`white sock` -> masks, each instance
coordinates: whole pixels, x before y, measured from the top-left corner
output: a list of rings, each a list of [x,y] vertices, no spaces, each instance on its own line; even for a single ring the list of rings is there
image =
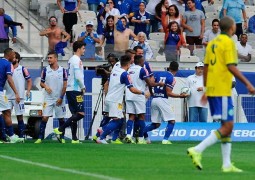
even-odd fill
[[[221,143],[222,158],[223,160],[223,167],[224,167],[226,168],[231,166],[231,159],[230,161],[231,153],[231,143]]]
[[[131,138],[131,134],[127,134],[126,137]]]
[[[143,137],[139,137],[139,141],[143,141],[145,139]]]
[[[199,153],[203,152],[206,148],[214,144],[218,141],[218,139],[215,133],[215,131],[212,131],[214,132],[210,132],[212,133],[205,139],[196,146],[195,147],[195,151],[199,152]]]

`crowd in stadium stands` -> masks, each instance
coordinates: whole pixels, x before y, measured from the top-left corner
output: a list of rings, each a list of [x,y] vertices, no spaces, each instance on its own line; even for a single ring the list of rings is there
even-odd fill
[[[77,15],[80,9],[82,3],[87,3],[89,10],[96,12],[96,21],[90,20],[86,16],[85,29],[81,34],[76,35],[76,39],[84,41],[87,45],[87,50],[82,57],[83,60],[100,60],[105,59],[109,53],[115,51],[116,56],[120,57],[128,48],[132,48],[137,45],[143,46],[146,60],[156,59],[157,53],[153,50],[154,46],[148,40],[154,41],[153,37],[150,39],[150,33],[159,32],[165,33],[165,38],[160,40],[156,40],[157,47],[165,53],[166,61],[174,61],[178,60],[181,53],[179,47],[187,47],[190,51],[190,55],[194,55],[193,49],[205,46],[208,42],[219,34],[218,21],[217,17],[213,18],[206,14],[205,9],[202,4],[203,0],[150,0],[146,1],[140,0],[87,0],[86,2],[81,0],[75,0],[71,1],[67,0],[57,0],[57,4],[63,15],[63,23],[65,27],[65,31],[61,30],[61,34],[57,33],[41,32],[40,35],[48,36],[49,40],[49,50],[54,49],[63,56],[65,54],[63,49],[67,46],[66,41],[70,39],[70,47],[74,41],[73,26],[77,24]],[[247,17],[245,8],[245,4],[243,0],[224,0],[222,3],[222,9],[217,9],[221,5],[214,5],[214,0],[209,0],[207,6],[214,6],[215,12],[219,19],[226,15],[231,17],[235,20],[237,28],[236,34],[238,40],[243,32],[255,33],[255,16]],[[9,33],[9,28],[5,27],[6,34],[1,33],[1,44],[10,40],[4,36]],[[11,25],[13,33],[12,42],[16,42],[15,38],[17,34],[15,26]],[[211,20],[213,28],[206,27],[206,21]],[[11,19],[8,15],[4,14],[5,24]],[[142,33],[145,33],[146,39],[140,37],[138,41],[138,34],[143,37]],[[54,26],[54,22],[49,19],[50,27]],[[55,26],[57,26],[57,18],[53,17],[56,21]],[[249,17],[249,25],[246,23]],[[61,41],[62,36],[66,37]],[[102,48],[95,48],[100,45]],[[103,56],[104,53],[104,58],[98,58]],[[245,44],[241,45],[245,48]],[[101,55],[96,54],[101,52]]]

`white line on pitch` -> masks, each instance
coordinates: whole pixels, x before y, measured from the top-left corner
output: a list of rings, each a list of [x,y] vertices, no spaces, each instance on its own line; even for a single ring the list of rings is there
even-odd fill
[[[30,161],[21,159],[8,156],[2,155],[0,155],[1,158],[10,160],[33,165],[50,169],[64,172],[68,172],[69,173],[81,175],[93,177],[105,180],[120,180],[122,179],[107,176],[98,174],[91,173],[87,172],[79,171],[72,169],[63,168],[46,164]]]

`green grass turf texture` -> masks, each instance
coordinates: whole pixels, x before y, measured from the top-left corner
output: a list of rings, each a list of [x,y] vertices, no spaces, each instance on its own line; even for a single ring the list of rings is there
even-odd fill
[[[91,141],[84,141],[83,144],[70,144],[68,140],[66,144],[61,144],[56,141],[45,141],[41,144],[33,144],[34,141],[30,140],[23,144],[0,144],[0,156],[3,155],[58,167],[70,169],[78,171],[108,176],[110,177],[128,180],[169,180],[167,179],[182,180],[217,179],[228,180],[255,180],[255,142],[232,142],[232,160],[238,168],[244,169],[244,173],[221,173],[221,167],[222,163],[220,143],[215,144],[204,152],[202,161],[203,167],[202,171],[197,170],[193,165],[190,157],[187,156],[186,149],[197,144],[199,142],[175,142],[171,145],[162,145],[160,141],[147,145],[126,144],[120,145],[108,144],[110,145],[97,144]],[[0,180],[12,180],[16,179],[20,180],[61,179],[71,179],[75,180],[82,179],[90,180],[102,179],[85,175],[73,174],[69,172],[63,172],[46,168],[5,159],[0,157]]]

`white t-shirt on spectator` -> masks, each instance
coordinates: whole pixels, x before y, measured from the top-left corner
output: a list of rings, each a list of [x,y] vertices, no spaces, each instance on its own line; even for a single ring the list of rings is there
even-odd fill
[[[248,56],[246,55],[251,54],[252,48],[248,43],[247,45],[247,42],[245,47],[240,44],[240,42],[239,40],[236,44],[237,46],[238,53],[244,56]]]
[[[188,99],[188,106],[191,107],[202,107],[206,108],[208,104],[204,105],[201,103],[201,99],[204,93],[204,91],[197,91],[197,88],[202,87],[203,87],[203,76],[198,76],[195,74],[188,76],[187,80],[187,84],[188,86],[191,90],[191,94]]]

